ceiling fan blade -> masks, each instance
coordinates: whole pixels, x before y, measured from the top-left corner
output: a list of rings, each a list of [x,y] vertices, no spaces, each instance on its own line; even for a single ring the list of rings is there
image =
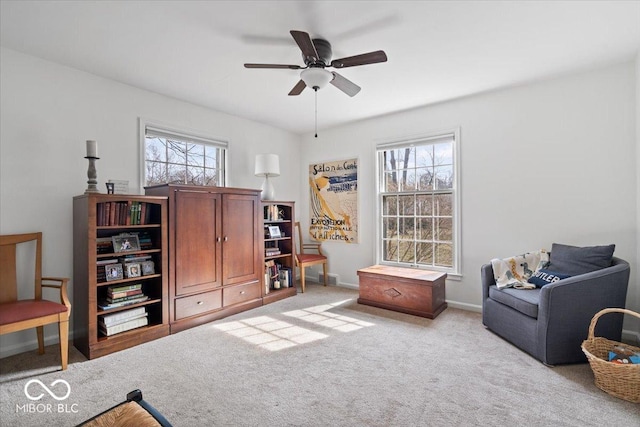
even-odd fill
[[[354,56],[336,59],[331,62],[330,66],[337,68],[343,68],[362,65],[384,62],[387,62],[387,57],[384,51],[381,50]]]
[[[274,64],[261,64],[249,63],[245,63],[244,66],[245,68],[256,69],[290,69],[295,70],[303,68],[297,65]]]
[[[291,96],[299,95],[306,87],[306,85],[304,81],[302,80],[300,80],[289,93],[288,95]]]
[[[313,43],[309,34],[305,32],[301,31],[291,30],[290,32],[292,36],[301,50],[305,59],[305,63],[318,61],[318,54]]]
[[[334,77],[330,83],[351,97],[355,96],[361,89],[359,86],[337,73],[332,71]]]

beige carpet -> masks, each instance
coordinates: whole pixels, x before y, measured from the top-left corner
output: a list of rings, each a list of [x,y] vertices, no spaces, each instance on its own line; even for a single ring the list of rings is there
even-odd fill
[[[37,356],[34,351],[0,360],[0,424],[4,426],[72,426],[124,400],[127,392],[140,388],[146,400],[163,413],[174,426],[441,426],[445,425],[606,426],[638,426],[640,406],[612,397],[596,388],[588,364],[548,368],[483,328],[479,314],[448,308],[435,321],[356,304],[357,291],[311,284],[306,293],[104,357],[88,361],[72,346],[68,371],[59,371],[57,347],[49,347],[45,356]],[[36,379],[53,391],[53,396],[34,381],[26,389],[32,397],[43,394],[41,400],[30,401],[25,394],[25,385]],[[71,394],[61,401],[67,389],[58,379],[68,382]]]

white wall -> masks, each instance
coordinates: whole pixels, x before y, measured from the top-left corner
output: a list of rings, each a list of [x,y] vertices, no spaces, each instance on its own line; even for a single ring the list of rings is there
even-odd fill
[[[344,284],[354,286],[358,283],[356,271],[375,262],[374,241],[375,184],[374,153],[376,142],[460,126],[461,130],[462,280],[447,280],[447,299],[455,306],[480,309],[480,266],[494,257],[504,257],[530,250],[545,248],[549,250],[554,242],[578,245],[616,244],[615,255],[629,261],[634,273],[639,262],[637,251],[637,177],[635,95],[636,78],[633,62],[589,72],[502,90],[368,120],[335,129],[321,131],[317,139],[310,134],[303,137],[301,182],[307,179],[309,163],[359,157],[359,243],[355,245],[327,242],[322,245],[329,255],[329,269]],[[633,272],[627,301],[630,308],[637,310],[640,291]],[[308,225],[308,195],[303,187],[298,215]]]
[[[273,180],[279,200],[296,200],[297,218],[308,223],[307,171],[309,163],[358,157],[360,242],[354,246],[327,242],[323,246],[329,254],[331,274],[337,274],[342,285],[357,286],[356,270],[374,263],[374,150],[376,142],[457,126],[461,128],[462,201],[462,280],[447,282],[447,299],[455,306],[479,309],[480,300],[479,269],[488,259],[551,246],[553,242],[581,245],[616,243],[616,254],[633,265],[627,306],[640,312],[640,292],[635,271],[640,262],[637,248],[640,243],[640,177],[636,169],[640,161],[640,96],[635,95],[640,85],[640,65],[631,63],[479,95],[322,131],[317,139],[310,134],[300,137],[278,129],[141,90],[2,48],[0,61],[0,234],[41,230],[44,234],[44,273],[72,277],[72,196],[84,193],[86,183],[85,139],[96,139],[99,143],[98,179],[101,192],[107,179],[128,179],[134,188],[138,184],[138,116],[199,131],[229,141],[229,186],[259,188],[262,180],[253,176],[253,160],[256,153],[269,152],[281,154],[281,176]],[[0,357],[35,347],[35,331],[0,336]],[[46,330],[51,342],[57,342],[57,334],[54,328]]]
[[[300,193],[297,164],[285,160],[299,158],[299,136],[265,125],[214,111],[134,88],[3,48],[0,52],[0,90],[2,94],[0,108],[0,233],[9,234],[42,230],[44,238],[43,270],[46,275],[72,277],[72,197],[83,193],[87,186],[87,162],[85,158],[85,139],[98,140],[100,158],[97,162],[99,190],[106,193],[104,183],[109,179],[129,179],[132,188],[139,188],[138,116],[229,140],[228,185],[237,187],[260,188],[263,179],[253,176],[255,154],[265,152],[280,154],[281,160],[281,176],[273,181],[280,200],[294,200]],[[0,336],[0,356],[26,350],[25,344],[35,349],[35,330]],[[56,328],[45,329],[50,342],[57,342]],[[70,287],[81,286],[72,282]]]

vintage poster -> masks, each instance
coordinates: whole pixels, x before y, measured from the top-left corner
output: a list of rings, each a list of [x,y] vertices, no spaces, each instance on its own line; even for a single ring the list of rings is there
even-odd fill
[[[309,232],[311,237],[319,241],[331,241],[349,243],[358,243],[358,222],[357,209],[358,205],[357,190],[357,159],[349,159],[347,160],[326,162],[310,164],[309,169],[310,201],[310,223]]]

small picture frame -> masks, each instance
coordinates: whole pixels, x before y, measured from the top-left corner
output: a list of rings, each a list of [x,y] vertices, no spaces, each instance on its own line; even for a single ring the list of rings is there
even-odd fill
[[[155,274],[155,266],[153,261],[145,261],[141,263],[141,272],[143,276],[151,275]]]
[[[126,271],[126,277],[129,278],[138,277],[142,275],[141,272],[141,267],[139,263],[127,263],[126,265],[125,263]]]
[[[112,237],[113,248],[115,253],[136,251],[140,251],[140,245],[139,240],[137,235],[133,234],[120,234]]]
[[[269,226],[268,229],[270,238],[280,238],[282,237],[280,229],[278,226]]]
[[[119,264],[111,264],[105,265],[105,269],[106,281],[110,281],[121,280],[123,279],[123,269],[122,265],[118,263]]]

